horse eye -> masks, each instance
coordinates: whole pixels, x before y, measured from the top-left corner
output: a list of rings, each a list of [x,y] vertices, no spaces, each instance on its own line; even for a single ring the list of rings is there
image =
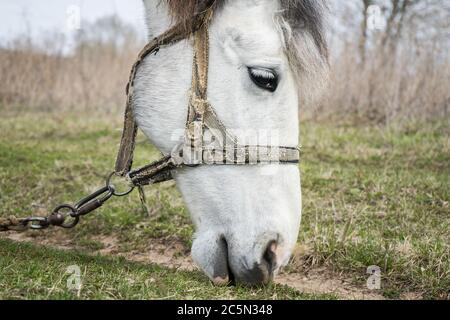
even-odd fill
[[[275,92],[278,86],[278,75],[273,70],[264,68],[255,68],[249,67],[248,69],[249,75],[252,81],[259,87],[270,92]]]

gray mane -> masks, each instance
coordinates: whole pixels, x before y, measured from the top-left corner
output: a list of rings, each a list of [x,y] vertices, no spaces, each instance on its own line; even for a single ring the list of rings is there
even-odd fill
[[[289,24],[293,30],[294,34],[298,34],[306,31],[311,35],[321,55],[326,59],[328,59],[328,48],[325,36],[324,17],[325,7],[326,9],[325,1],[321,0],[279,0],[283,11],[282,16]]]

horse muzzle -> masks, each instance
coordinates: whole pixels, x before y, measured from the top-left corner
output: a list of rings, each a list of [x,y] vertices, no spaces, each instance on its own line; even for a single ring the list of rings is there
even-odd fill
[[[257,285],[266,284],[270,282],[280,267],[280,235],[272,233],[272,236],[265,234],[258,237],[248,250],[243,249],[244,247],[233,239],[228,238],[222,235],[217,237],[213,241],[205,239],[207,237],[198,237],[194,242],[192,249],[192,253],[194,260],[216,285],[225,285],[238,283],[252,286]],[[201,241],[208,241],[202,243]]]

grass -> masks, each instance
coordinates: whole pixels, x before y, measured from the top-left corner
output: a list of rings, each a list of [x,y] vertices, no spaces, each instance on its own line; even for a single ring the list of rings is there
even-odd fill
[[[448,124],[437,123],[423,127],[416,125],[401,130],[370,128],[333,128],[322,126],[310,125],[304,128],[305,158],[302,167],[303,176],[304,216],[300,242],[309,244],[312,248],[310,263],[327,264],[340,271],[348,271],[356,276],[363,275],[368,265],[376,265],[382,268],[383,292],[387,297],[396,298],[408,290],[422,292],[425,298],[449,298],[450,278],[450,257],[449,253],[450,223],[449,185],[450,181],[450,145]]]
[[[408,292],[419,292],[425,299],[449,298],[450,278],[450,259],[449,255],[450,223],[449,185],[450,181],[450,145],[448,123],[438,122],[426,125],[413,124],[402,129],[369,127],[336,127],[325,124],[307,123],[302,125],[303,160],[301,165],[303,190],[303,218],[299,241],[299,249],[288,269],[289,272],[301,272],[323,266],[352,277],[356,285],[365,286],[367,266],[376,265],[382,269],[382,294],[389,298],[397,298]],[[113,235],[118,238],[119,251],[144,250],[153,241],[176,241],[189,248],[193,231],[187,211],[174,184],[166,183],[146,190],[151,216],[144,215],[136,192],[127,198],[114,199],[96,213],[86,217],[76,229],[63,232],[72,245],[84,251],[60,251],[0,240],[0,298],[55,298],[59,299],[86,298],[112,299],[117,298],[282,298],[334,298],[329,295],[310,296],[282,286],[274,285],[259,289],[214,287],[198,272],[177,271],[159,266],[134,263],[118,258],[101,257],[94,255],[102,246],[95,237]],[[20,116],[7,116],[0,119],[0,215],[47,214],[56,204],[76,201],[101,185],[113,166],[120,134],[121,122],[100,117],[82,118],[68,115],[35,114]],[[69,265],[80,263],[86,279],[80,294],[65,291],[64,269]],[[139,136],[136,167],[158,157],[158,152]],[[51,231],[31,234],[37,238],[52,237]]]
[[[272,285],[258,288],[234,287],[215,287],[199,272],[192,272],[178,271],[158,266],[131,262],[121,258],[108,258],[100,256],[93,256],[82,252],[72,251],[67,252],[43,247],[38,247],[28,244],[19,244],[6,240],[0,240],[0,293],[0,299],[132,299],[136,300],[145,299],[318,299],[333,299],[333,295],[311,295],[303,294],[286,286]],[[72,272],[68,268],[74,265],[78,266],[81,273],[81,288],[67,289],[67,282],[72,283]]]

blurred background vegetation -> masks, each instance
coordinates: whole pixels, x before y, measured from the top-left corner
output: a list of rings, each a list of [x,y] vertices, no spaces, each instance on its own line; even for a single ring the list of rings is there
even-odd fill
[[[448,118],[450,99],[450,25],[450,1],[376,0],[360,0],[356,1],[330,1],[329,31],[331,75],[329,83],[320,99],[312,101],[301,101],[301,117],[318,121],[329,120],[351,124],[398,124],[412,120],[429,121],[435,119]],[[117,16],[106,16],[94,22],[82,22],[82,29],[76,32],[72,40],[59,33],[48,33],[38,46],[30,35],[23,35],[0,47],[0,109],[18,112],[26,110],[41,111],[78,111],[93,110],[111,114],[121,114],[124,103],[124,89],[130,67],[143,43],[142,31],[124,22]],[[65,49],[69,40],[73,49],[69,52]]]

